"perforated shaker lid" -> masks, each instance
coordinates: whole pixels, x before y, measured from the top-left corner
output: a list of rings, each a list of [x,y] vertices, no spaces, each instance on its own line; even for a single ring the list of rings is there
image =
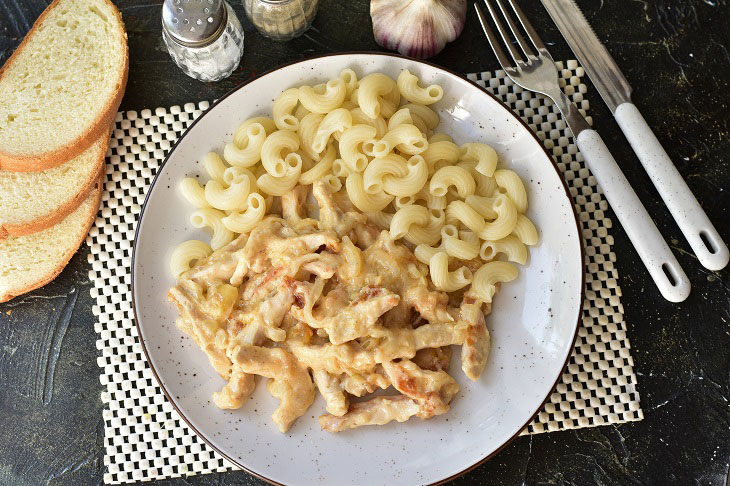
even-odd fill
[[[193,47],[206,45],[216,39],[225,28],[227,21],[227,11],[223,0],[164,0],[162,20],[163,27],[176,41],[183,45]]]

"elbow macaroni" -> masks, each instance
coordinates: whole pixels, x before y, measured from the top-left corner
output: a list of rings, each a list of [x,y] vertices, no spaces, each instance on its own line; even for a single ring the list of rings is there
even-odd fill
[[[366,215],[368,223],[413,246],[418,267],[428,274],[437,290],[452,292],[471,285],[469,293],[482,302],[491,302],[498,283],[516,279],[517,269],[510,263],[525,264],[528,259],[528,246],[539,242],[536,227],[524,214],[528,206],[524,183],[514,171],[499,167],[496,150],[483,143],[472,142],[456,145],[447,133],[434,133],[439,123],[439,116],[430,106],[444,96],[439,85],[421,86],[418,77],[404,69],[396,80],[378,72],[359,79],[353,70],[345,69],[326,83],[287,89],[274,102],[272,118],[253,117],[240,124],[221,155],[210,153],[201,160],[210,180],[202,187],[195,178],[185,178],[179,183],[183,197],[198,209],[191,216],[192,225],[212,232],[211,246],[194,239],[177,246],[170,261],[171,271],[177,276],[240,234],[250,233],[268,213],[282,213],[278,198],[297,187],[324,181],[339,205],[350,204]],[[359,248],[342,240],[347,253],[347,275],[356,275],[363,266]],[[466,266],[456,266],[457,261],[471,262]]]
[[[299,90],[295,88],[286,90],[274,101],[273,108],[273,116],[274,122],[279,130],[284,130],[295,131],[298,127],[299,120],[293,114],[299,100]]]
[[[233,212],[226,217],[222,218],[222,222],[225,227],[232,232],[237,233],[248,233],[255,227],[257,223],[263,219],[266,211],[266,203],[262,195],[257,193],[253,193],[248,196],[246,209],[242,212]]]
[[[436,196],[446,196],[449,187],[454,186],[460,198],[465,198],[469,195],[473,194],[476,188],[476,184],[472,176],[466,169],[456,166],[446,166],[437,170],[433,175],[431,179],[429,188],[431,193]]]
[[[528,205],[526,191],[523,183],[521,179],[514,171],[502,169],[494,172],[494,178],[498,187],[504,190],[516,207],[517,211],[523,214],[526,210]]]
[[[315,87],[307,86],[303,86],[298,89],[299,102],[309,111],[315,113],[325,114],[340,107],[344,101],[347,94],[347,87],[342,78],[336,78],[328,81],[323,92],[318,93]]]
[[[418,77],[412,74],[408,69],[404,69],[397,78],[397,85],[401,95],[410,102],[425,105],[430,105],[440,100],[443,96],[443,88],[438,85],[431,85],[425,88],[420,87]]]
[[[452,292],[460,289],[472,283],[473,278],[472,273],[467,267],[463,266],[457,270],[452,272],[448,271],[449,257],[445,252],[440,251],[430,258],[429,268],[431,279],[437,289],[447,292]]]
[[[496,285],[501,282],[508,282],[516,279],[518,275],[518,271],[516,267],[510,263],[497,261],[487,263],[482,266],[474,273],[473,280],[470,292],[474,294],[476,298],[486,303],[491,303],[493,296],[496,291]]]
[[[234,237],[233,232],[226,228],[222,221],[225,216],[224,212],[211,208],[203,208],[196,211],[192,214],[190,220],[193,227],[198,228],[207,228],[212,234],[210,245],[213,251],[229,243]]]
[[[208,256],[213,252],[212,248],[208,244],[198,240],[188,240],[178,245],[173,251],[170,261],[170,265],[171,273],[176,277],[188,270],[198,261]]]

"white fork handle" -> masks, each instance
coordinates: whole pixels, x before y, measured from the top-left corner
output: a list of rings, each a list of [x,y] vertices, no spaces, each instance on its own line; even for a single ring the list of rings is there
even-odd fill
[[[586,160],[588,166],[600,186],[637,252],[664,298],[673,302],[681,302],[687,298],[691,288],[689,280],[644,207],[598,133],[593,130],[584,130],[577,136],[577,145]]]
[[[615,112],[615,118],[646,171],[701,264],[709,270],[719,270],[725,267],[730,259],[730,252],[682,177],[635,105],[627,102],[619,105]]]

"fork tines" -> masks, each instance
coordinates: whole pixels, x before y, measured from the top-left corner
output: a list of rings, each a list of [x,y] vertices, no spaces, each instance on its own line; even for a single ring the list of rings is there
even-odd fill
[[[513,20],[510,13],[505,7],[502,0],[482,0],[486,6],[496,27],[514,62],[509,59],[505,54],[498,39],[488,24],[487,18],[479,4],[480,0],[476,1],[475,6],[479,20],[491,46],[499,62],[505,70],[525,67],[540,55],[546,53],[546,49],[540,38],[522,11],[514,0],[507,0],[512,10],[518,19],[531,44],[526,41],[517,25]],[[508,31],[504,27],[499,14],[493,3],[497,4],[511,32],[520,48],[514,46]]]

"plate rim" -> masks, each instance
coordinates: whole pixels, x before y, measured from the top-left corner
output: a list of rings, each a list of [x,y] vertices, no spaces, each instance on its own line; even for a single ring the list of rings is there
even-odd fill
[[[317,59],[354,55],[380,56],[397,58],[438,69],[465,81],[494,100],[523,126],[544,152],[559,178],[572,210],[577,232],[580,254],[581,281],[579,302],[575,328],[569,352],[558,376],[544,399],[525,423],[514,434],[495,450],[473,464],[448,477],[428,484],[427,486],[438,486],[451,481],[473,470],[495,456],[518,437],[542,410],[560,381],[572,355],[579,332],[582,314],[582,308],[585,297],[585,287],[586,271],[584,241],[582,236],[580,220],[566,181],[554,159],[532,129],[507,105],[486,89],[465,76],[450,69],[425,60],[415,59],[389,52],[365,51],[345,51],[313,56],[285,63],[265,71],[242,82],[217,99],[197,118],[189,125],[172,146],[160,165],[148,189],[138,217],[132,248],[130,276],[130,289],[134,322],[138,337],[148,365],[164,395],[178,414],[193,432],[219,455],[248,474],[276,486],[287,486],[252,470],[225,454],[192,424],[162,383],[156,369],[151,361],[139,323],[135,293],[135,262],[138,238],[142,220],[150,196],[164,167],[177,147],[187,135],[189,131],[215,107],[236,92],[256,80],[283,68]]]

